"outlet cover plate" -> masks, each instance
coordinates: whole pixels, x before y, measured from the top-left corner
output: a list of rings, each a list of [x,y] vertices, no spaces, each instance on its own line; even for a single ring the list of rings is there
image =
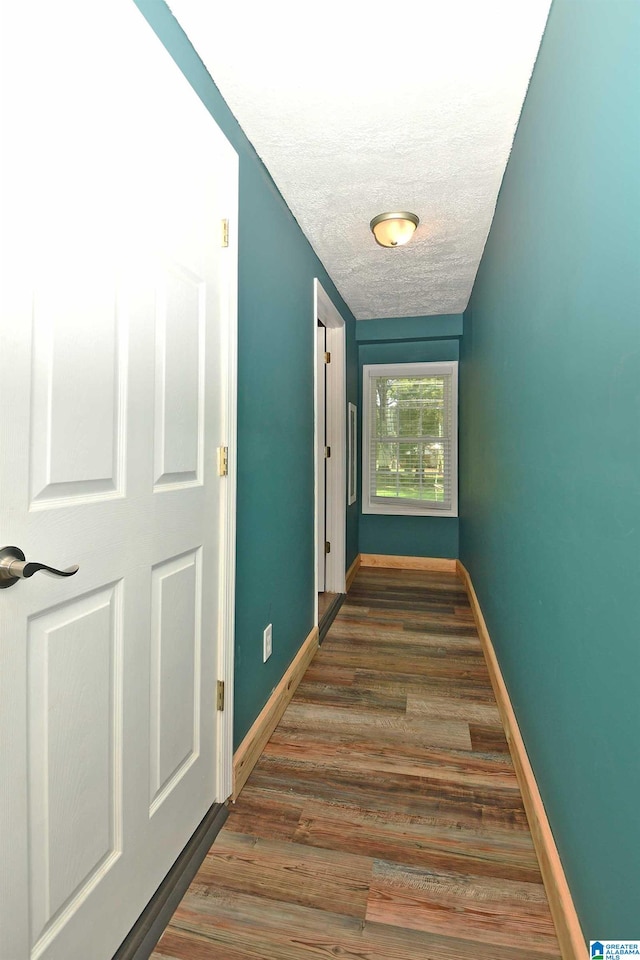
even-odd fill
[[[265,629],[263,635],[263,662],[266,662],[272,654],[272,624],[269,624]]]

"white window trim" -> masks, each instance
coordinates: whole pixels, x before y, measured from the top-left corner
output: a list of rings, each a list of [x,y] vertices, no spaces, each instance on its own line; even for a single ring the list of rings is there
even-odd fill
[[[355,503],[357,499],[357,481],[358,483],[357,470],[357,407],[349,401],[348,406],[348,450],[347,463],[348,485],[348,504],[351,505]]]
[[[362,433],[362,514],[422,516],[458,517],[458,361],[432,362],[384,364],[368,364],[363,366],[362,403],[363,428]],[[440,509],[432,503],[424,503],[408,501],[381,503],[370,498],[370,392],[372,379],[379,377],[424,376],[435,376],[443,374],[451,375],[453,408],[454,412],[451,442],[452,498],[450,509]]]

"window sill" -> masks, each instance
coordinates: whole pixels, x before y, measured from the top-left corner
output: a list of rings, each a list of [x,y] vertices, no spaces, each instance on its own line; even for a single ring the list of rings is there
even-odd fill
[[[362,515],[369,515],[409,516],[416,517],[458,517],[458,511],[456,506],[448,509],[440,509],[433,507],[424,507],[418,504],[406,503],[381,504],[375,503],[362,504]]]

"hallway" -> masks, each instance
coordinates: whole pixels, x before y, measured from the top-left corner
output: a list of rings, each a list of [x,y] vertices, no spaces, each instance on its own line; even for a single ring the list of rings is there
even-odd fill
[[[361,568],[346,600],[279,725],[153,955],[153,960],[302,960],[337,956],[357,960],[521,960],[559,957],[559,950],[515,775],[467,597],[455,574]]]

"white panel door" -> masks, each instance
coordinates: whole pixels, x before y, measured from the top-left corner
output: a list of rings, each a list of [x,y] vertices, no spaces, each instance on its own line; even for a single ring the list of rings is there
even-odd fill
[[[232,600],[221,558],[231,497],[217,471],[217,446],[229,443],[228,336],[235,280],[235,249],[220,246],[220,219],[237,216],[237,157],[131,0],[43,2],[24,0],[3,12],[2,309],[0,339],[0,546],[20,546],[28,560],[81,568],[75,576],[58,580],[39,574],[0,591],[0,830],[0,958],[8,960],[109,960],[212,803],[228,796],[229,771],[218,767],[221,751],[230,759],[215,708],[215,684],[233,638],[221,628]]]

